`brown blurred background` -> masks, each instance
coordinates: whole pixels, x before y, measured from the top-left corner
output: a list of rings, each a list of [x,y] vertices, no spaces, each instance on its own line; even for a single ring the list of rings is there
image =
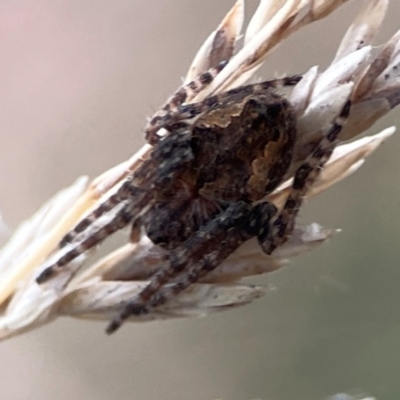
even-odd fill
[[[306,206],[300,215],[303,222],[316,222],[343,230],[331,242],[313,253],[293,261],[290,266],[268,277],[255,278],[255,282],[272,282],[278,290],[249,306],[203,319],[126,326],[112,338],[104,335],[104,324],[65,319],[21,337],[0,344],[0,399],[83,399],[198,400],[209,399],[318,400],[337,392],[366,391],[381,399],[400,399],[400,314],[398,310],[400,273],[398,239],[400,231],[399,135],[384,144],[359,172]],[[232,5],[234,0],[105,1],[101,0],[60,1],[48,0],[24,1],[0,1],[0,188],[0,209],[11,229],[30,215],[51,195],[83,174],[94,176],[130,156],[143,142],[141,130],[145,120],[178,85],[198,47]],[[303,30],[285,43],[272,56],[260,76],[301,72],[316,64],[325,66],[333,56],[341,38],[362,2],[353,0],[327,19]],[[376,43],[384,42],[399,28],[400,2],[392,0],[388,15]],[[373,128],[372,133],[394,124],[400,125],[400,108]],[[248,10],[254,10],[256,1],[248,1]]]

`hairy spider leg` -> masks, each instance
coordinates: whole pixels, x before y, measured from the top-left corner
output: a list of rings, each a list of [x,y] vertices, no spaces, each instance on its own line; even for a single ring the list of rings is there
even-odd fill
[[[161,138],[157,135],[157,131],[162,128],[166,128],[168,131],[172,131],[175,125],[185,120],[191,119],[205,112],[211,108],[216,107],[221,103],[238,93],[249,94],[258,94],[266,91],[270,89],[288,86],[294,86],[302,79],[302,75],[292,75],[294,76],[285,77],[277,79],[269,80],[236,88],[223,93],[211,96],[198,103],[181,104],[168,111],[164,111],[159,114],[157,113],[150,121],[145,130],[147,139],[152,145],[154,140],[156,142]]]
[[[191,99],[209,85],[228,63],[228,61],[222,61],[216,66],[211,68],[205,72],[201,73],[190,82],[181,86],[166,102],[160,110],[153,115],[147,124],[144,130],[146,139],[149,143],[154,144],[160,140],[160,136],[157,135],[157,131],[162,127],[159,122],[161,121],[163,117],[169,113],[176,111],[179,106]]]
[[[163,184],[165,180],[173,178],[173,173],[190,160],[192,155],[187,152],[187,135],[183,125],[181,129],[173,133],[167,138],[154,147],[149,159],[144,161],[143,165],[126,180],[118,191],[107,199],[90,214],[81,221],[69,232],[63,237],[59,244],[60,248],[75,241],[78,235],[82,233],[103,215],[122,203],[128,201],[138,195],[152,184],[157,186],[157,180],[164,180],[158,184]],[[157,166],[156,160],[162,157],[169,160],[168,164]],[[159,177],[155,178],[157,170]],[[150,187],[149,189],[155,189]]]
[[[48,267],[41,272],[36,279],[37,284],[41,284],[45,282],[62,270],[63,267],[85,252],[102,242],[106,238],[117,231],[126,227],[132,220],[135,214],[134,209],[132,213],[132,204],[128,204],[119,211],[113,219],[113,220],[103,226],[92,235],[91,235],[78,244],[64,255],[58,259],[56,263]]]
[[[132,179],[126,181],[119,191],[111,197],[91,214],[83,220],[61,241],[65,244],[69,242],[86,229],[98,218],[107,211],[109,211],[117,205],[126,202],[126,206],[121,209],[111,221],[91,234],[81,242],[76,243],[74,247],[64,255],[54,264],[48,267],[35,280],[40,284],[46,281],[71,261],[100,243],[114,232],[124,228],[129,223],[137,219],[153,200],[153,191],[160,187],[166,185],[173,180],[175,173],[181,169],[184,165],[191,161],[193,156],[188,145],[190,138],[187,131],[182,130],[174,132],[154,147],[151,157],[134,173]],[[159,164],[159,158],[168,160],[168,162]]]
[[[304,197],[309,189],[316,181],[326,163],[329,159],[335,147],[338,136],[348,119],[351,107],[351,102],[349,99],[345,104],[340,113],[334,120],[329,129],[313,152],[297,170],[294,177],[291,191],[281,211],[273,223],[271,229],[266,230],[259,238],[259,242],[261,247],[266,254],[271,254],[274,250],[285,242],[293,231],[295,219],[302,204]]]
[[[59,248],[62,248],[69,244],[73,243],[77,239],[79,234],[83,233],[87,229],[93,225],[100,217],[115,208],[115,207],[133,197],[138,195],[141,191],[137,186],[132,183],[132,176],[130,176],[122,185],[115,194],[112,195],[108,198],[91,213],[83,219],[70,231],[63,237],[59,243]]]
[[[219,266],[221,262],[225,259],[243,243],[255,236],[269,224],[271,217],[278,211],[272,203],[265,202],[255,206],[242,202],[232,203],[225,211],[224,211],[185,241],[183,245],[170,252],[168,267],[161,270],[152,277],[150,283],[133,301],[128,303],[119,315],[111,321],[106,330],[108,334],[115,332],[129,316],[145,314],[151,309],[165,303],[174,296],[178,294]],[[214,247],[217,242],[219,247]],[[169,282],[171,285],[166,286]]]

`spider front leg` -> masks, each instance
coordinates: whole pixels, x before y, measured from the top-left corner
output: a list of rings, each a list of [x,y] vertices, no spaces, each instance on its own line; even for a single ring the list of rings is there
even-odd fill
[[[132,176],[130,176],[122,185],[118,191],[107,199],[92,212],[81,220],[78,224],[61,239],[58,246],[60,249],[76,241],[81,233],[83,233],[99,219],[103,215],[111,211],[120,204],[131,198],[139,196],[141,191],[137,186],[132,183]]]
[[[231,204],[228,208],[186,240],[183,245],[170,251],[169,264],[166,268],[155,274],[148,285],[139,293],[137,297],[127,304],[121,313],[113,319],[105,331],[110,334],[116,331],[126,319],[133,315],[140,315],[148,313],[150,309],[166,303],[169,299],[175,296],[213,270],[243,243],[255,236],[263,234],[268,229],[271,218],[276,212],[276,207],[271,203],[264,203],[254,206],[241,202]]]
[[[109,236],[118,231],[126,227],[133,220],[134,214],[129,206],[126,206],[121,209],[111,221],[100,228],[85,239],[75,245],[72,249],[68,251],[53,264],[46,268],[37,276],[36,281],[39,284],[43,284],[59,272],[72,261],[81,255],[85,253],[103,241]]]
[[[150,157],[133,175],[130,180],[125,182],[121,188],[74,228],[74,230],[67,234],[61,242],[60,248],[74,241],[72,249],[67,252],[52,265],[46,268],[35,280],[40,284],[48,280],[65,266],[82,254],[99,244],[113,233],[126,227],[130,222],[134,222],[154,199],[155,191],[161,187],[167,187],[179,171],[190,163],[193,158],[193,154],[190,145],[190,132],[184,129],[173,133],[155,146]],[[124,204],[111,221],[96,230],[80,241],[76,240],[77,235],[81,234],[101,216],[121,204]]]
[[[166,107],[169,103],[161,110],[154,115],[145,128],[145,135],[150,144],[156,144],[163,138],[156,133],[163,127],[168,131],[173,131],[174,127],[186,120],[190,120],[201,114],[206,112],[233,98],[240,93],[242,96],[246,94],[259,94],[267,91],[271,89],[287,86],[294,86],[302,79],[302,75],[293,75],[279,79],[275,79],[239,87],[226,92],[208,97],[201,102],[195,103],[184,104],[186,97],[181,101],[172,102],[173,107]],[[175,94],[171,99],[174,99]]]
[[[161,137],[157,135],[157,131],[163,127],[166,115],[176,113],[179,106],[191,99],[209,85],[228,63],[228,61],[222,61],[216,66],[198,75],[195,79],[188,83],[181,86],[167,101],[161,109],[154,114],[145,127],[145,138],[150,144],[154,144],[158,143]]]

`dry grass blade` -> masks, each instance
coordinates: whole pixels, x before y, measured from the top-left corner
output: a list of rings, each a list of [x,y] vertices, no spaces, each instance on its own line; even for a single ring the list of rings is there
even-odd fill
[[[201,73],[207,70],[225,60],[230,60],[234,52],[236,42],[239,38],[242,28],[244,16],[244,4],[243,0],[238,0],[222,21],[215,31],[212,32],[201,47],[195,56],[186,76],[185,83],[188,83]]]
[[[394,134],[396,127],[390,127],[375,135],[362,138],[350,143],[341,145],[336,148],[321,174],[317,182],[309,191],[306,196],[307,199],[314,197],[355,172],[361,167],[367,157],[373,153],[384,141]],[[291,186],[291,180],[289,180],[282,185],[271,195],[267,198],[280,207],[286,198]]]
[[[257,26],[259,30],[231,60],[229,63],[205,91],[201,93],[196,97],[195,101],[200,101],[210,94],[215,94],[239,86],[247,81],[261,64],[269,52],[278,44],[275,35],[287,21],[291,19],[299,10],[300,0],[289,0],[283,4],[269,21],[261,27]],[[264,11],[261,7],[258,12]],[[257,18],[257,12],[254,18]]]
[[[371,44],[379,29],[382,23],[389,4],[388,0],[369,0],[360,11],[359,13],[347,31],[338,49],[334,62],[359,49],[367,45]]]
[[[333,11],[344,3],[349,0],[313,0],[310,5],[310,12],[306,14],[307,15],[303,17],[304,23],[308,23],[316,21],[320,19],[324,18],[333,12]]]
[[[48,256],[53,250],[66,232],[73,227],[77,217],[81,216],[79,211],[82,207],[82,194],[87,184],[87,178],[84,177],[79,179],[69,188],[65,189],[44,205],[30,220],[23,223],[17,230],[0,254],[0,271],[2,278],[0,281],[0,305],[12,294],[21,280],[25,279],[26,276],[32,274],[35,270]],[[60,219],[60,215],[64,217]]]
[[[198,317],[227,308],[244,305],[262,296],[267,292],[267,288],[250,285],[238,285],[198,284],[193,286],[181,296],[177,297],[167,305],[150,314],[137,318],[142,321],[162,320],[180,317]],[[136,293],[143,289],[148,282],[147,281],[135,282],[98,282],[86,287],[81,287],[67,294],[60,305],[58,312],[62,315],[72,316],[82,318],[107,320],[112,313],[119,310],[121,302],[128,301]]]
[[[270,1],[260,1],[259,5],[248,25],[245,36],[245,46],[264,29],[264,27],[271,23],[274,17],[280,12],[284,15],[289,13],[292,14],[294,13],[305,4],[305,2],[299,1],[288,2],[284,0],[276,1]],[[280,28],[281,24],[278,28]]]

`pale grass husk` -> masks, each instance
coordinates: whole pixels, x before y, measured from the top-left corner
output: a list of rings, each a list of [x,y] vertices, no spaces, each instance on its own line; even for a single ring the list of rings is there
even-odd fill
[[[128,243],[81,272],[80,267],[88,255],[80,258],[54,279],[39,288],[34,279],[48,262],[60,256],[55,250],[58,242],[77,222],[118,188],[125,177],[138,167],[152,148],[147,144],[128,160],[104,173],[89,184],[82,178],[50,200],[30,219],[19,228],[0,254],[0,301],[3,305],[0,320],[0,339],[4,339],[32,329],[62,315],[93,319],[106,319],[146,283],[152,273],[162,266],[162,252],[144,236],[136,243]],[[400,34],[396,33],[373,59],[371,52],[371,42],[383,19],[389,2],[372,0],[366,2],[345,36],[330,67],[321,73],[318,67],[312,67],[289,96],[298,116],[299,139],[296,149],[296,159],[285,182],[267,198],[281,207],[290,189],[290,180],[297,165],[305,159],[347,100],[351,98],[354,104],[349,121],[341,135],[342,140],[351,139],[363,132],[400,102],[400,87],[399,64]],[[228,64],[207,89],[189,101],[200,101],[206,96],[239,86],[250,79],[274,48],[287,37],[302,27],[326,16],[342,4],[344,0],[275,0],[261,1],[245,32],[243,49],[236,49],[241,34],[244,11],[243,0],[238,0],[216,30],[212,32],[196,55],[185,79],[189,81],[200,72],[225,59],[230,59]],[[241,278],[273,271],[285,265],[288,259],[311,250],[325,242],[336,231],[323,229],[316,224],[297,227],[289,241],[269,257],[262,253],[255,240],[247,242],[226,260],[205,281],[194,286],[164,307],[149,314],[145,319],[165,319],[179,317],[199,316],[248,303],[266,293],[268,288],[239,283]],[[364,162],[396,128],[392,127],[381,132],[337,147],[317,182],[307,195],[310,199],[357,170]],[[112,217],[114,210],[100,222]]]

